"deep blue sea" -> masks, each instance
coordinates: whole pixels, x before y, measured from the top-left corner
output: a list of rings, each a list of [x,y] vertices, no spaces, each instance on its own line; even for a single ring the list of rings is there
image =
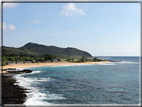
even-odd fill
[[[117,61],[121,61],[119,62],[114,62],[98,64],[86,65],[65,66],[43,67],[32,68],[30,69],[34,71],[31,73],[23,74],[19,74],[15,76],[19,83],[18,84],[23,87],[27,88],[30,93],[27,93],[28,96],[24,104],[29,105],[39,105],[60,104],[139,104],[140,91],[139,86],[140,78],[139,61],[139,57],[110,57],[105,56],[107,57],[100,57],[103,59]]]

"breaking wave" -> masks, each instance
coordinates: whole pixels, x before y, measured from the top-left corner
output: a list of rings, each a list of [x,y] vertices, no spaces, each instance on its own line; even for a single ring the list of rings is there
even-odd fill
[[[24,105],[28,106],[33,105],[31,106],[38,105],[42,106],[49,105],[53,105],[52,103],[48,103],[48,102],[44,100],[53,100],[66,99],[60,94],[49,94],[51,93],[47,91],[46,93],[42,93],[41,89],[42,90],[40,87],[36,87],[32,85],[34,84],[32,83],[37,84],[41,82],[45,82],[48,81],[46,82],[53,80],[50,77],[46,78],[28,78],[27,75],[33,75],[31,74],[41,73],[41,71],[33,71],[32,73],[24,74],[18,74],[13,77],[17,80],[17,84],[16,82],[15,85],[18,85],[27,89],[28,93],[26,93],[27,97],[25,103],[24,101]]]

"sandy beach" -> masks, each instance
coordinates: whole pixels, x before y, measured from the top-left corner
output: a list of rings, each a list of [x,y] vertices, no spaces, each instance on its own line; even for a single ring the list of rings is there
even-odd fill
[[[2,67],[2,69],[15,68],[29,68],[36,67],[49,66],[64,66],[77,65],[81,65],[94,64],[104,63],[108,63],[110,61],[102,61],[100,62],[91,62],[77,63],[63,62],[57,62],[43,63],[27,63],[17,64],[13,64],[7,65]],[[7,71],[3,71],[3,73],[7,73]]]

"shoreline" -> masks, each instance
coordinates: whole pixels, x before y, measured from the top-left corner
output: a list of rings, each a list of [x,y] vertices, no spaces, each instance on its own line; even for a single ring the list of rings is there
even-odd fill
[[[12,75],[14,74],[10,75],[4,74],[2,76],[2,105],[5,106],[3,105],[14,104],[19,104],[24,107],[25,105],[22,104],[24,103],[27,96],[26,93],[28,93],[27,89],[23,87],[19,87],[21,86],[14,84],[17,83],[17,80],[12,77],[17,74]]]
[[[28,93],[27,89],[18,85],[16,85],[14,84],[18,81],[12,77],[18,74],[8,73],[7,71],[3,71],[2,74],[2,105],[9,104],[22,104],[24,107],[25,105],[23,105],[24,103],[25,102],[27,97],[26,93]],[[27,68],[37,67],[50,66],[64,66],[79,65],[88,65],[95,64],[104,63],[108,63],[111,61],[102,61],[100,62],[93,62],[77,63],[63,62],[59,62],[43,63],[37,63],[21,64],[13,64],[1,67],[3,68],[2,69],[14,68],[18,69],[16,68],[24,68],[22,69]]]
[[[44,67],[49,66],[65,66],[78,65],[82,65],[97,64],[104,63],[108,63],[111,61],[102,61],[98,62],[89,62],[79,63],[65,62],[53,62],[39,63],[29,63],[15,64],[7,65],[2,67],[2,71],[3,70],[2,73],[9,73],[5,70],[4,69],[13,68],[17,68],[15,69],[22,68],[29,68],[38,67],[42,67],[46,66]]]

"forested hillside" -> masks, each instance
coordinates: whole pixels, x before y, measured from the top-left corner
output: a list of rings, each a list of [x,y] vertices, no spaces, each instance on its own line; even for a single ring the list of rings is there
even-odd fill
[[[12,53],[19,54],[23,55],[21,54],[34,55],[43,55],[47,53],[49,54],[56,55],[61,55],[72,56],[76,56],[80,57],[82,56],[87,57],[91,57],[93,56],[89,53],[85,51],[77,49],[78,48],[69,48],[71,47],[66,48],[62,48],[54,46],[47,46],[35,43],[27,43],[27,44],[19,48],[7,47],[3,46],[2,48],[2,52],[3,54],[7,54]]]

